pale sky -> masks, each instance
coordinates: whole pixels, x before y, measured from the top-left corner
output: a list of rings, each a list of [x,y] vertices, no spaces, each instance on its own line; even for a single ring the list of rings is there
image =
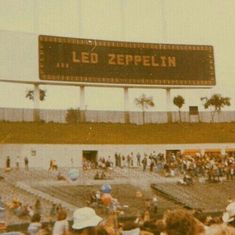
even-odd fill
[[[197,105],[201,106],[200,97],[220,93],[231,98],[232,105],[227,110],[235,110],[235,72],[234,68],[235,46],[235,0],[112,0],[0,0],[0,38],[4,42],[0,47],[0,79],[38,80],[37,61],[37,45],[32,42],[32,52],[24,51],[30,42],[10,44],[10,40],[14,42],[16,33],[31,33],[37,35],[42,34],[71,37],[120,41],[159,43],[187,44],[212,45],[214,48],[216,77],[216,86],[211,89],[200,90],[196,89],[182,90],[171,90],[172,98],[180,93],[185,99],[184,110],[188,110],[188,106]],[[86,95],[85,100],[87,109],[122,110],[124,105],[123,90],[119,88],[86,88]],[[41,87],[47,90],[46,100],[40,104],[40,108],[66,109],[71,107],[75,108],[79,106],[79,89],[72,87],[48,87]],[[0,107],[17,107],[24,108],[33,107],[32,102],[24,98],[25,92],[30,86],[0,83]],[[130,109],[136,110],[134,99],[144,93],[149,96],[153,96],[155,103],[155,108],[151,110],[161,111],[166,109],[166,98],[164,90],[156,89],[129,89]],[[30,63],[34,66],[27,68],[21,65]],[[16,69],[12,70],[9,64],[13,64]],[[6,59],[11,54],[11,61]],[[171,109],[176,110],[173,104]],[[7,41],[5,35],[10,38]],[[24,34],[20,36],[24,38]]]

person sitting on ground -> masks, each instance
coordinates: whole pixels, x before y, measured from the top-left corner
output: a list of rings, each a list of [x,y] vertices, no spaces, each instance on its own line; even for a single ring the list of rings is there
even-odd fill
[[[36,213],[37,214],[34,214],[31,220],[31,224],[30,222],[28,229],[27,230],[29,234],[30,235],[37,235],[41,227],[42,226],[40,221],[41,219],[41,218],[40,214]]]
[[[52,234],[53,235],[68,235],[69,233],[69,225],[67,219],[66,221],[67,215],[67,214],[65,210],[61,209],[58,213],[57,217],[57,221],[55,223],[53,227]]]
[[[27,216],[28,215],[27,206],[25,206],[20,202],[18,207],[14,209],[15,214],[19,217]]]
[[[58,172],[57,176],[57,180],[60,181],[68,181],[66,177],[61,174],[61,172]]]
[[[18,208],[21,202],[20,202],[18,198],[14,197],[11,202],[7,203],[8,208],[10,209],[14,209]]]
[[[184,174],[184,175],[183,179],[181,179],[176,183],[183,185],[188,185],[193,184],[193,180],[191,176],[187,174]]]
[[[106,179],[106,175],[104,171],[102,171],[100,178],[101,179]]]
[[[186,184],[188,185],[193,183],[193,180],[191,176],[187,174],[185,174],[183,179]]]
[[[101,178],[101,176],[99,172],[100,171],[97,171],[94,177],[95,180],[97,180]]]

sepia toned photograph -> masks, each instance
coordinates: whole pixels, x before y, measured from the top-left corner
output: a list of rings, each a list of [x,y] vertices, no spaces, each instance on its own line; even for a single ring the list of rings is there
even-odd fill
[[[235,53],[235,0],[48,0],[0,0],[0,234],[9,235],[207,235],[235,235],[235,77],[233,57]]]

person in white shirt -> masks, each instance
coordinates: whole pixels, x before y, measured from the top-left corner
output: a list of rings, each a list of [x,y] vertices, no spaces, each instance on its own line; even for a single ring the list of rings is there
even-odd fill
[[[66,218],[67,218],[67,212],[62,209],[60,210],[59,211],[57,217],[57,221],[55,223],[53,227],[52,235],[68,235],[69,233],[69,224]]]

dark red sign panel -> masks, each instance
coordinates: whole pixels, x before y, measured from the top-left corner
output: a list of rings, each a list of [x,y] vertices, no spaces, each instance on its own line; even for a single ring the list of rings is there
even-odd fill
[[[157,44],[126,42],[106,41],[48,36],[39,36],[39,72],[41,80],[70,81],[74,81],[86,83],[98,83],[144,85],[170,85],[174,86],[179,85],[208,86],[215,85],[215,78],[213,46],[185,45]]]

